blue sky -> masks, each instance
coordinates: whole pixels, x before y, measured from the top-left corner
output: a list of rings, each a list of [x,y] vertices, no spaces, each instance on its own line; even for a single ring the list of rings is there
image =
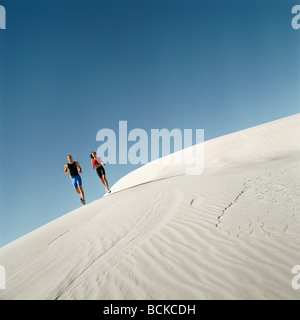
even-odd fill
[[[288,0],[258,1],[253,0],[203,1],[181,0],[76,0],[7,0],[0,3],[6,7],[7,30],[0,30],[0,95],[1,117],[1,191],[0,246],[5,244],[82,205],[63,169],[68,154],[72,154],[83,168],[83,185],[88,203],[104,195],[104,186],[91,168],[89,154],[100,146],[95,134],[102,128],[110,128],[118,132],[119,121],[128,120],[128,129],[141,128],[150,133],[150,129],[175,128],[205,129],[205,140],[300,112],[300,31],[291,28],[291,9],[297,2]],[[110,185],[138,166],[114,164],[106,166],[107,178]]]

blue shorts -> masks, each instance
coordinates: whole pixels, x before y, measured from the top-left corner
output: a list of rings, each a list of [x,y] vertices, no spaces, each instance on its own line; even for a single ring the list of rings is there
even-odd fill
[[[82,186],[82,181],[80,176],[79,175],[77,176],[72,177],[72,183],[75,189],[76,189],[80,186]]]

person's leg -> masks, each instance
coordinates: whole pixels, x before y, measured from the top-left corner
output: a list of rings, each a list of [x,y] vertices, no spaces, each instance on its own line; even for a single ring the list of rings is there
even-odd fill
[[[76,192],[80,194],[81,195],[81,199],[84,200],[85,200],[84,192],[81,184],[76,190]]]
[[[99,177],[102,183],[105,185],[105,183],[103,177],[103,171],[102,167],[98,167],[96,170]]]
[[[78,186],[79,193],[80,193],[82,201],[83,200],[85,200],[84,192],[83,190],[81,177],[79,176],[77,176]]]
[[[102,176],[103,182],[103,183],[106,187],[107,192],[109,189],[108,183],[106,179],[105,175]]]
[[[82,181],[80,176],[76,176],[72,178],[72,182],[75,189],[76,193],[80,194],[81,198],[81,201],[84,205],[85,203],[85,198],[82,186]]]
[[[75,188],[76,193],[80,194],[79,187],[76,189]]]
[[[109,188],[108,182],[105,177],[105,180],[107,188],[108,193],[110,193],[111,192]]]
[[[106,189],[106,191],[109,191],[109,188],[107,180],[106,181],[105,170],[103,166],[102,165],[101,170],[102,180],[101,180],[104,185],[105,185]]]
[[[105,181],[103,175],[100,179],[104,186],[106,187]]]
[[[73,177],[72,179],[72,183],[76,193],[80,194],[79,187],[78,189],[79,186],[78,181],[76,177]]]
[[[102,166],[98,168],[96,169],[98,170],[96,170],[99,177],[101,181],[106,188],[106,191],[109,191],[108,183],[105,176],[105,171],[103,167]]]

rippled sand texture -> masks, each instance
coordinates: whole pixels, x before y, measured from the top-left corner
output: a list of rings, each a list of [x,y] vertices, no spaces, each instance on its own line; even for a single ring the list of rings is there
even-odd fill
[[[112,194],[67,214],[13,242],[0,249],[0,264],[6,267],[7,279],[6,290],[0,290],[0,299],[300,299],[300,291],[292,288],[292,267],[300,262],[300,119],[299,115],[292,116],[205,142],[205,169],[201,175],[186,175],[184,166],[160,165],[154,161],[124,177],[112,189]]]

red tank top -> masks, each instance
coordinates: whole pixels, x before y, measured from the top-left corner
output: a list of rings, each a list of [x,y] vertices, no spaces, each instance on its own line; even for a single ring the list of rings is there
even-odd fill
[[[93,159],[93,165],[96,166],[100,165],[98,161],[95,159]]]

